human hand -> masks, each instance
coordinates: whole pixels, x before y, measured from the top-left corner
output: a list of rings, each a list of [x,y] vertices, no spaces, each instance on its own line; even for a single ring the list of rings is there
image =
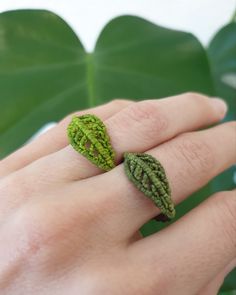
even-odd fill
[[[166,171],[171,186],[173,202],[177,204],[199,189],[215,176],[236,162],[236,122],[229,122],[201,131],[196,130],[218,122],[225,116],[226,108],[222,102],[197,94],[191,93],[165,99],[136,102],[117,100],[102,106],[79,113],[94,113],[104,121],[116,153],[116,161],[119,165],[107,173],[103,173],[69,146],[65,131],[71,117],[67,117],[55,127],[0,162],[0,242],[0,295],[33,295],[116,294],[166,294],[200,294],[215,295],[225,276],[236,264],[236,191],[221,192],[214,195],[176,222],[160,232],[143,239],[138,232],[141,226],[159,213],[159,209],[130,183],[124,173],[122,158],[124,152],[146,152],[159,159]]]

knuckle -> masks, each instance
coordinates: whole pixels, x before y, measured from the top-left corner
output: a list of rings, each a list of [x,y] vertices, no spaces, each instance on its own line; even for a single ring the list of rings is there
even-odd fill
[[[65,204],[64,201],[45,200],[39,199],[41,200],[29,202],[15,213],[13,223],[16,224],[15,230],[23,243],[19,246],[19,250],[22,256],[26,258],[25,259],[38,257],[39,250],[46,248],[50,251],[57,245],[64,245],[64,240],[66,245],[71,244],[72,246],[75,242],[78,242],[77,249],[84,249],[87,244],[87,239],[90,234],[90,230],[93,230],[96,222],[96,214],[93,215],[92,208],[86,211],[87,205],[82,205],[83,208],[79,214],[76,206],[72,203]],[[101,219],[102,214],[98,215]],[[78,234],[78,225],[80,230]]]
[[[132,102],[129,100],[128,100],[120,98],[115,98],[117,99],[113,99],[110,103],[118,107],[122,107],[126,105],[127,105],[128,102]]]
[[[92,201],[94,202],[90,204],[84,209],[86,218],[88,223],[90,223],[92,218],[93,219],[93,223],[106,222],[106,219],[109,219],[109,217],[115,216],[120,213],[119,212],[120,206],[119,202],[119,198],[111,198],[109,194],[104,193],[97,201]]]
[[[236,249],[236,190],[232,191],[228,191],[222,192],[215,194],[212,200],[217,208],[216,217],[218,221],[223,230],[223,232],[226,236],[227,240],[229,240],[232,244],[235,249]]]
[[[29,202],[24,206],[17,210],[17,211],[14,215],[14,224],[16,224],[16,230],[20,236],[23,243],[22,248],[22,252],[30,256],[37,253],[42,246],[46,246],[47,243],[52,240],[56,242],[65,236],[69,229],[69,225],[71,225],[66,218],[62,218],[64,208],[55,204],[54,206],[46,200],[45,201],[35,202]]]
[[[8,196],[10,201],[11,197],[13,200],[15,196],[21,197],[21,199],[26,199],[30,197],[32,192],[32,190],[31,190],[27,180],[23,174],[19,172],[16,172],[11,174],[2,180],[0,186],[1,193],[4,195]]]
[[[110,195],[104,194],[97,199],[99,200],[94,200],[90,203],[85,205],[79,221],[81,225],[83,225],[87,232],[91,229],[91,230],[95,227],[100,228],[99,233],[97,236],[98,239],[100,237],[103,241],[106,240],[106,243],[110,245],[110,243],[118,243],[117,236],[117,232],[118,224],[122,225],[124,221],[119,219],[121,212],[120,210],[122,201],[118,198],[111,198]]]
[[[43,243],[45,234],[43,228],[43,224],[46,225],[47,223],[45,219],[45,215],[43,215],[39,207],[34,206],[25,206],[19,209],[14,215],[12,221],[16,225],[15,229],[20,237],[20,241],[19,250],[23,255],[26,254],[26,256],[31,256],[31,254],[35,254],[39,249]]]
[[[151,118],[154,114],[154,106],[152,102],[150,101],[140,101],[142,102],[138,102],[130,107],[129,111],[131,118],[135,120],[135,121],[146,120]]]
[[[207,101],[208,99],[208,97],[207,96],[200,93],[194,92],[188,92],[184,94],[186,98],[196,101],[196,103],[203,103]]]
[[[188,134],[184,134],[180,136],[180,140],[176,145],[177,153],[177,157],[181,157],[185,161],[186,165],[186,172],[191,176],[197,176],[197,180],[198,178],[201,182],[209,172],[209,171],[213,169],[215,160],[211,149],[209,145],[205,141],[194,138]]]
[[[149,134],[150,132],[153,137],[153,133],[158,132],[162,132],[166,130],[168,126],[168,119],[160,105],[156,101],[154,102],[150,100],[145,100],[147,101],[142,101],[135,104],[131,105],[128,111],[129,117],[132,120],[141,124],[145,127],[146,124],[146,126],[145,130],[147,131],[147,135],[151,135]],[[152,126],[152,128],[149,127]]]

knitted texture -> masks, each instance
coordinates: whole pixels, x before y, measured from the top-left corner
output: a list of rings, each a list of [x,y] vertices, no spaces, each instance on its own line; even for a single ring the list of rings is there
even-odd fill
[[[94,115],[90,114],[79,116],[73,116],[71,121],[67,128],[67,132],[70,143],[74,149],[84,156],[94,164],[98,167],[106,171],[110,170],[115,167],[115,161],[114,163],[115,154],[113,149],[110,143],[110,139],[106,131],[106,127],[100,119]]]
[[[125,160],[124,162],[125,172],[130,181],[141,191],[149,198],[151,199],[164,215],[171,219],[175,217],[175,212],[174,205],[171,198],[171,192],[169,184],[163,167],[159,161],[150,155],[142,153],[125,153],[124,156]]]

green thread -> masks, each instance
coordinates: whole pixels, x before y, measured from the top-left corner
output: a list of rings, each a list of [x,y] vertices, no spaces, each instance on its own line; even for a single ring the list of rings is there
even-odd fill
[[[171,198],[171,192],[169,184],[163,167],[159,161],[150,155],[143,153],[125,153],[124,156],[125,160],[124,162],[125,172],[130,181],[141,191],[149,198],[151,199],[164,215],[171,219],[175,217],[175,212],[174,205]]]
[[[90,114],[79,116],[73,116],[71,121],[67,128],[67,132],[70,143],[74,149],[84,156],[98,167],[106,171],[110,170],[115,167],[115,154],[113,149],[110,143],[110,139],[107,133],[106,128],[102,121],[94,115]]]

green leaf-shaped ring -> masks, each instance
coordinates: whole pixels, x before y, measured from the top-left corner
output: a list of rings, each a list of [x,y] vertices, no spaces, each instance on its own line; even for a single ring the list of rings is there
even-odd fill
[[[155,204],[160,210],[167,218],[166,220],[174,218],[175,214],[174,204],[171,198],[171,191],[167,177],[164,168],[158,160],[148,154],[142,153],[125,153],[124,156],[125,160],[124,162],[125,172],[129,180],[142,192],[155,203]],[[156,220],[165,220],[163,217]]]
[[[98,167],[106,171],[110,170],[115,167],[115,153],[110,143],[110,139],[107,133],[106,127],[102,121],[96,116],[92,114],[86,114],[81,116],[73,116],[71,121],[67,128],[67,132],[70,143],[74,149],[84,156],[94,164]]]

